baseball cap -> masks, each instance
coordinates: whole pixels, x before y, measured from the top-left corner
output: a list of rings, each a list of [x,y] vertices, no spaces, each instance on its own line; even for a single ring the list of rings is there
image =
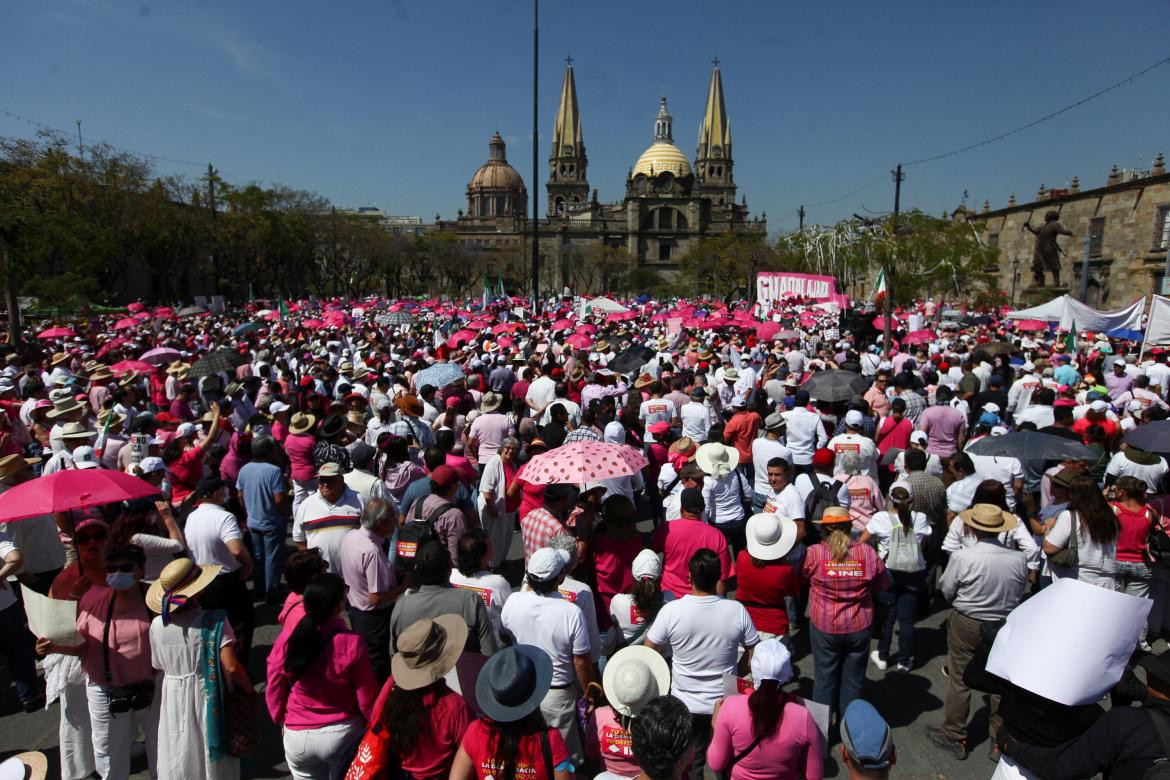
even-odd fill
[[[333,462],[328,462],[321,465],[318,469],[318,477],[337,477],[342,475],[340,464]]]
[[[926,431],[916,430],[910,434],[910,442],[918,444],[927,444],[929,439]]]
[[[978,421],[979,424],[984,425],[994,426],[998,425],[1000,421],[998,415],[993,412],[984,412],[980,417]]]
[[[291,409],[290,405],[281,401],[274,401],[269,407],[269,413],[274,414],[280,413]]]
[[[751,662],[751,670],[754,683],[758,686],[765,680],[775,680],[781,684],[789,682],[793,677],[790,652],[778,639],[768,639],[756,645]]]
[[[910,499],[912,499],[914,495],[914,491],[912,486],[908,481],[899,479],[892,484],[889,491],[891,495],[894,490],[901,490],[905,491]]]
[[[893,759],[894,747],[891,731],[888,724],[870,703],[862,699],[855,699],[847,707],[841,721],[841,735],[842,743],[851,761],[868,771],[880,771],[890,767]]]
[[[864,418],[861,412],[857,410],[849,410],[845,416],[845,424],[850,427],[856,428],[862,426]]]
[[[706,393],[705,389],[701,386],[695,386],[691,391],[689,396],[693,399],[702,399],[706,397]]]
[[[431,481],[441,488],[446,489],[458,482],[458,473],[450,466],[444,464],[434,469],[430,474]]]
[[[635,558],[632,564],[632,575],[636,581],[647,579],[658,579],[662,573],[662,565],[658,555],[653,550],[643,549]]]
[[[196,433],[198,429],[195,423],[189,422],[181,423],[176,430],[175,435],[178,438],[184,438]]]
[[[1109,406],[1107,402],[1103,400],[1098,399],[1093,401],[1090,405],[1090,409],[1095,412],[1103,412],[1108,410]]]
[[[532,554],[526,568],[528,575],[539,581],[548,581],[558,576],[570,560],[569,554],[563,550],[548,547],[539,549]]]
[[[670,433],[671,427],[670,422],[663,420],[651,424],[647,429],[653,436],[663,436]]]
[[[813,466],[828,467],[833,465],[836,456],[832,450],[825,448],[817,449],[813,456]]]
[[[73,463],[77,469],[98,469],[100,465],[97,458],[95,449],[87,444],[74,449],[72,452]]]
[[[165,462],[160,457],[152,456],[144,457],[138,465],[139,469],[142,474],[151,474],[166,470]]]

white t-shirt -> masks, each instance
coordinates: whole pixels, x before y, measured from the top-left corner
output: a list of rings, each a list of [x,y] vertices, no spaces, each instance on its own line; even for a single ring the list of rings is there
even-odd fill
[[[233,514],[214,504],[202,503],[188,516],[184,530],[189,551],[197,564],[204,565],[221,565],[221,573],[234,572],[240,568],[240,564],[227,548],[227,541],[241,541],[242,536],[239,522]]]
[[[798,489],[790,483],[777,493],[769,487],[763,512],[778,514],[782,517],[794,520],[803,520],[805,503]]]
[[[790,466],[793,464],[791,451],[780,441],[761,436],[753,441],[751,447],[754,478],[752,488],[754,492],[767,496],[771,491],[767,475],[767,462],[773,458],[784,458]]]
[[[880,511],[873,514],[866,526],[866,530],[878,539],[878,553],[883,560],[887,559],[889,543],[892,532],[892,522],[902,522],[887,511]],[[912,512],[912,526],[914,534],[920,542],[930,537],[932,531],[925,513],[919,512]]]
[[[646,430],[644,439],[648,444],[656,440],[648,429],[650,425],[662,421],[672,424],[676,413],[673,401],[663,398],[652,398],[641,403],[639,410],[639,417],[645,424]]]
[[[1147,465],[1133,462],[1126,455],[1124,451],[1120,451],[1113,455],[1106,469],[1106,474],[1114,477],[1127,476],[1132,476],[1145,482],[1152,494],[1156,494],[1159,489],[1159,482],[1168,469],[1166,458],[1160,458],[1156,463]]]
[[[552,686],[569,686],[576,679],[573,663],[574,656],[590,656],[591,644],[587,626],[581,610],[558,593],[545,596],[529,591],[519,591],[512,594],[505,603],[501,615],[503,628],[519,643],[537,646],[548,654],[553,664]]]
[[[760,638],[746,609],[738,602],[713,595],[699,596],[690,594],[664,605],[645,637],[658,647],[669,647],[673,656],[671,693],[685,704],[692,714],[707,715],[712,713],[716,702],[723,697],[722,675],[735,672],[740,646],[750,648],[759,643]]]
[[[510,585],[504,577],[487,571],[482,571],[471,577],[467,577],[457,570],[453,569],[450,576],[450,582],[453,586],[471,591],[480,597],[483,602],[491,620],[498,639],[502,638],[502,623],[501,614],[504,605],[512,593]]]
[[[860,457],[862,469],[860,473],[865,476],[877,478],[878,450],[872,439],[856,433],[843,433],[832,438],[828,443],[827,447],[839,456],[843,453],[855,453]]]
[[[682,423],[682,435],[686,436],[699,443],[705,442],[712,423],[713,414],[711,407],[703,403],[693,401],[682,405],[680,412],[680,416]]]
[[[968,453],[976,469],[976,474],[983,480],[994,480],[1003,484],[1009,509],[1014,512],[1016,502],[1014,485],[1017,480],[1022,481],[1024,477],[1021,461],[1014,457],[979,455],[972,455]]]
[[[555,381],[549,376],[541,376],[531,382],[526,394],[526,400],[538,409],[542,409],[556,399],[555,389],[556,385]]]
[[[971,502],[978,487],[984,478],[978,472],[953,482],[946,490],[948,511],[957,513],[970,508]]]
[[[323,559],[328,563],[329,572],[341,572],[341,558],[340,551],[342,540],[347,532],[358,527],[358,521],[365,504],[364,498],[347,486],[342,496],[335,505],[327,503],[318,491],[309,495],[297,508],[294,519],[292,537],[294,542],[305,543],[307,547],[319,550]]]

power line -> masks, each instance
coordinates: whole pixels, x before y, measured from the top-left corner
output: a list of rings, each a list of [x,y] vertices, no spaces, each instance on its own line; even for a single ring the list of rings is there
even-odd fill
[[[923,164],[958,155],[1007,138],[1024,131],[1063,114],[1121,87],[1170,62],[1170,57],[1166,57],[1153,64],[1069,105],[1005,132],[972,144],[946,152],[904,163],[902,167]]]

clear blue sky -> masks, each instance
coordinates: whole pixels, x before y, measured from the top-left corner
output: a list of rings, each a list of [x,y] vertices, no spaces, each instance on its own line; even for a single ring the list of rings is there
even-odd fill
[[[84,135],[135,150],[204,163],[210,160],[233,182],[277,182],[318,192],[340,206],[376,205],[391,213],[451,218],[463,204],[466,181],[487,156],[487,140],[497,128],[508,142],[507,153],[531,189],[531,1],[473,0],[118,2],[114,0],[7,1],[0,30],[1,108],[71,132],[80,118]],[[541,3],[540,184],[548,174],[545,163],[565,54],[574,56],[591,182],[604,202],[620,200],[627,171],[649,142],[658,99],[664,86],[675,121],[675,142],[692,158],[713,56],[721,58],[739,187],[755,215],[766,210],[772,232],[794,229],[796,207],[841,196],[906,160],[941,152],[1002,132],[1077,100],[1170,54],[1170,17],[1163,2],[989,2],[966,4],[921,1],[802,3],[781,1],[598,0]],[[1022,201],[1079,175],[1082,187],[1102,185],[1111,165],[1148,167],[1159,150],[1170,154],[1170,73],[1170,64],[1092,103],[1000,143],[941,162],[908,169],[902,204],[936,213],[954,208],[968,190],[968,205],[1004,206],[1011,191]],[[889,176],[859,194],[809,212],[807,221],[828,223],[862,209],[887,210],[893,202]],[[0,114],[0,135],[31,135],[29,125]],[[161,161],[159,171],[197,176],[200,169]]]

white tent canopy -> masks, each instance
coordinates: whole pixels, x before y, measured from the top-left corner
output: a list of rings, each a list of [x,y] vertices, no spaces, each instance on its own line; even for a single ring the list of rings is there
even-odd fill
[[[1006,315],[1009,319],[1024,320],[1032,319],[1050,322],[1060,322],[1065,309],[1065,300],[1069,296],[1063,295],[1046,303],[1020,310],[1011,312]]]
[[[1061,330],[1071,330],[1074,326],[1080,332],[1106,332],[1117,329],[1141,330],[1145,299],[1140,299],[1124,309],[1112,311],[1102,311],[1096,310],[1080,302],[1067,294],[1043,304],[1009,313],[1005,317],[1016,320],[1034,319],[1057,324]]]
[[[628,308],[610,299],[600,297],[583,301],[583,311],[587,314],[590,310],[610,313],[620,313],[629,311]]]

